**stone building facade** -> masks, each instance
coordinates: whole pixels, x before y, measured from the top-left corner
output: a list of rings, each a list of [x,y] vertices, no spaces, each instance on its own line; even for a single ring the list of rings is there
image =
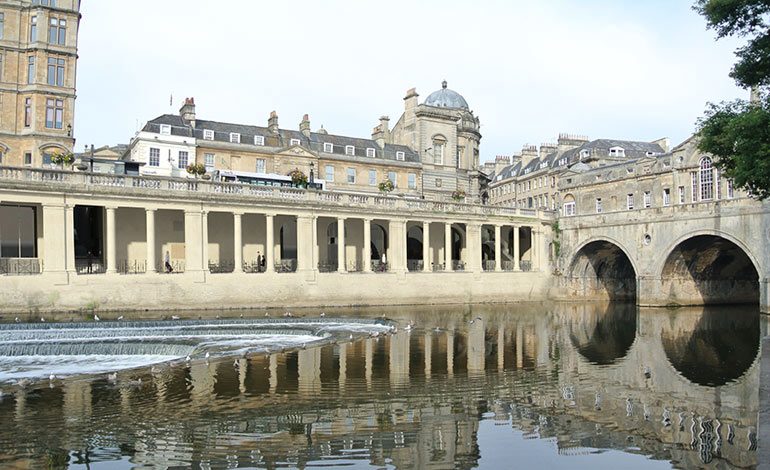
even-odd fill
[[[165,114],[149,121],[130,143],[125,159],[142,165],[141,174],[165,176],[186,176],[186,165],[195,162],[204,164],[210,174],[216,171],[243,172],[284,177],[294,169],[298,169],[329,189],[377,193],[381,182],[388,180],[394,183],[396,194],[429,199],[448,199],[452,197],[469,202],[479,202],[479,122],[462,96],[446,87],[445,81],[441,89],[429,95],[423,104],[418,104],[418,95],[414,89],[409,90],[405,99],[405,111],[391,130],[388,116],[381,117],[370,138],[350,137],[330,134],[324,127],[312,132],[309,116],[304,115],[296,130],[281,128],[275,110],[270,114],[266,127],[198,119],[194,98],[187,98],[178,115]]]
[[[692,137],[668,152],[657,154],[639,156],[601,165],[589,162],[576,164],[561,174],[558,189],[562,195],[561,216],[567,217],[575,215],[594,214],[690,204],[701,202],[727,200],[748,197],[746,193],[733,188],[732,182],[722,176],[714,164],[713,158],[698,151],[696,138]]]
[[[543,144],[539,147],[528,145],[524,146],[520,154],[513,157],[498,156],[494,163],[487,164],[484,169],[489,176],[489,182],[485,192],[490,204],[524,208],[534,208],[544,210],[556,210],[562,206],[562,199],[559,190],[559,182],[563,174],[576,165],[583,167],[601,167],[640,158],[664,154],[668,149],[667,139],[649,142],[604,139],[590,140],[586,137],[567,134],[560,134],[556,144]]]
[[[73,136],[78,37],[80,14],[80,0],[3,0],[0,4],[0,163],[11,166],[31,166],[38,167],[50,162],[50,155],[59,152],[71,153],[75,144]]]

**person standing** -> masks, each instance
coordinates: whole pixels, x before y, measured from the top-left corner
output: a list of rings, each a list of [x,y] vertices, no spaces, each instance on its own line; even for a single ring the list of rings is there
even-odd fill
[[[166,251],[164,259],[164,264],[166,272],[169,273],[173,272],[173,268],[170,262],[171,261],[170,256],[170,252]]]

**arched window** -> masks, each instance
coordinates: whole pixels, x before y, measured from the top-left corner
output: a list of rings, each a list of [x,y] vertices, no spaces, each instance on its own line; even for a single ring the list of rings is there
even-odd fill
[[[576,204],[574,196],[570,194],[566,194],[564,198],[563,203],[563,210],[564,216],[572,216],[576,215]]]
[[[700,185],[700,200],[709,200],[713,199],[714,193],[714,170],[712,160],[708,157],[703,157],[700,161],[699,183]]]

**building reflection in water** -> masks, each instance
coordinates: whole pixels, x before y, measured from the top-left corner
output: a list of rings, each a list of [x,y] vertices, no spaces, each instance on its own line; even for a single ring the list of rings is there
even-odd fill
[[[136,465],[181,466],[304,466],[315,461],[330,465],[362,461],[379,466],[449,468],[471,468],[484,458],[478,436],[481,421],[492,419],[498,432],[517,430],[526,436],[552,440],[561,455],[587,454],[596,449],[615,449],[647,455],[686,467],[717,461],[740,467],[756,465],[754,434],[758,410],[759,338],[765,328],[756,311],[742,309],[644,310],[625,304],[560,304],[549,306],[517,306],[514,312],[501,307],[366,310],[368,316],[386,315],[418,324],[412,332],[268,355],[164,367],[158,372],[140,371],[142,384],[110,383],[103,379],[69,379],[56,386],[18,390],[0,400],[0,464],[32,467],[126,460]]]

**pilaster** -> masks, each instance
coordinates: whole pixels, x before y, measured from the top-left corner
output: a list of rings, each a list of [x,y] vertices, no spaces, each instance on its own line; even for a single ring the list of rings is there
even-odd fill
[[[451,232],[452,224],[450,223],[445,223],[444,249],[445,261],[445,271],[449,272],[453,271],[452,258],[452,230]]]
[[[275,267],[274,226],[274,214],[265,214],[266,222],[266,227],[265,262],[265,270],[268,274],[274,272]]]
[[[337,258],[338,262],[337,271],[341,273],[347,272],[345,255],[346,251],[345,238],[345,218],[339,217],[337,220]]]
[[[363,272],[371,272],[371,219],[363,219],[364,227],[364,231],[363,262]]]
[[[239,273],[243,272],[243,255],[242,232],[242,213],[236,211],[233,215],[234,245],[234,273]]]
[[[520,271],[520,230],[519,226],[513,226],[513,245],[514,271]]]
[[[502,271],[501,243],[501,225],[494,225],[494,235],[495,239],[494,243],[495,255],[495,271],[499,272]]]
[[[105,207],[106,215],[106,222],[105,226],[106,234],[106,274],[113,274],[117,273],[116,246],[116,207]]]
[[[430,234],[430,222],[423,222],[422,229],[422,244],[423,272],[431,272],[431,257]]]
[[[156,250],[155,227],[155,221],[156,209],[146,209],[146,274],[157,273],[156,262]]]

